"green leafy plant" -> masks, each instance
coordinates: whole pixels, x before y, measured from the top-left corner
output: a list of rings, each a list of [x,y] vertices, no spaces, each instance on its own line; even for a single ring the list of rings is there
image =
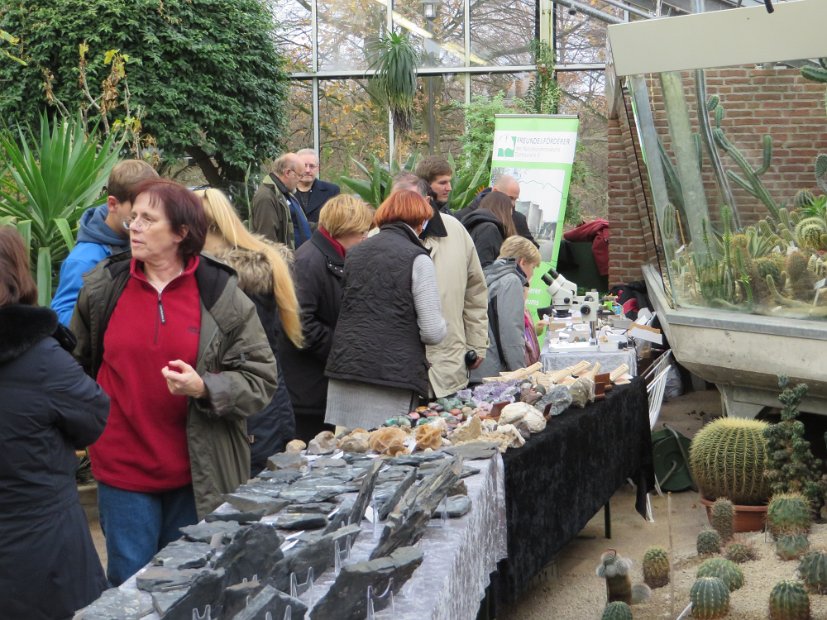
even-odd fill
[[[0,28],[0,53],[7,58],[25,67],[27,64],[24,60],[12,54],[5,48],[5,44],[12,46],[17,46],[20,42],[19,38]]]
[[[339,183],[357,194],[367,203],[375,208],[379,206],[390,194],[394,177],[401,172],[406,171],[411,172],[415,168],[418,158],[418,154],[412,153],[402,165],[394,161],[390,166],[374,155],[367,164],[354,159],[351,160],[357,168],[365,175],[364,179],[347,176],[340,177]]]
[[[387,106],[391,112],[395,129],[401,133],[405,133],[411,129],[413,110],[417,84],[417,69],[419,62],[418,53],[405,33],[389,32],[368,46],[371,58],[370,68],[377,72],[371,79],[380,95],[383,104]]]
[[[776,584],[771,591],[769,598],[769,620],[810,620],[810,603],[809,596],[801,582],[793,580],[785,580]]]
[[[523,101],[523,107],[525,112],[537,114],[557,114],[561,93],[561,89],[555,77],[555,51],[545,42],[534,38],[531,43],[531,49],[534,54],[537,68],[536,77],[532,79]]]
[[[490,165],[493,148],[495,115],[508,113],[513,111],[505,102],[503,93],[499,93],[493,97],[482,95],[474,95],[469,104],[462,106],[465,117],[465,130],[459,140],[462,149],[461,168],[477,169],[483,161]]]
[[[782,404],[781,421],[766,428],[764,432],[769,448],[766,477],[774,494],[791,493],[802,493],[810,503],[811,508],[816,515],[824,503],[827,489],[821,473],[821,461],[813,456],[809,442],[804,437],[804,424],[797,419],[801,402],[808,390],[806,383],[790,387],[788,377],[779,377],[778,384],[782,391],[778,398]],[[788,266],[788,273],[792,278],[794,269]],[[795,255],[790,254],[788,261]]]
[[[101,143],[94,132],[87,136],[82,119],[51,121],[42,113],[38,137],[19,129],[16,135],[9,130],[0,131],[0,152],[8,161],[12,181],[6,181],[0,189],[0,216],[8,223],[14,223],[30,250],[33,269],[38,288],[38,304],[48,306],[57,265],[73,247],[77,223],[84,209],[98,197],[112,168],[117,161],[119,144],[110,136]]]
[[[449,205],[451,209],[456,210],[460,209],[470,204],[478,193],[483,189],[488,186],[490,175],[490,165],[488,161],[483,161],[474,169],[458,167],[455,162],[451,154],[446,157],[455,173],[452,179],[452,190],[449,199]]]

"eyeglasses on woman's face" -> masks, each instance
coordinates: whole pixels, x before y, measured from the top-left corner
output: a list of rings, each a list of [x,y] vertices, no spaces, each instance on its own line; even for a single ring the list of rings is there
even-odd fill
[[[144,231],[148,230],[152,225],[158,221],[153,219],[142,217],[133,216],[122,220],[122,225],[125,230],[130,231],[128,230]]]

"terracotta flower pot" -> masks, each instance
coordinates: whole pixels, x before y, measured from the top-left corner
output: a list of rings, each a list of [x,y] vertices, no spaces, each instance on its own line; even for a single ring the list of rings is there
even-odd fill
[[[737,533],[740,532],[763,531],[765,527],[767,509],[768,505],[734,505],[733,531]],[[711,516],[713,501],[700,495],[700,502],[706,508],[707,516],[711,523]]]

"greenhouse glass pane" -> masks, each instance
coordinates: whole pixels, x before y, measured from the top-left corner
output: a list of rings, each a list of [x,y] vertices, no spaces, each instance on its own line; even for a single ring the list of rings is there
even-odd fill
[[[444,0],[434,3],[436,14],[432,19],[426,19],[424,14],[426,5],[420,0],[395,0],[394,5],[394,23],[395,29],[409,34],[412,41],[422,55],[422,67],[465,67],[464,34],[464,0]]]
[[[535,38],[535,9],[536,3],[532,0],[480,0],[471,3],[470,18],[471,66],[488,65],[525,65],[533,63],[533,55],[530,49],[530,42]]]
[[[557,26],[556,47],[558,64],[604,63],[606,59],[606,40],[607,24],[599,20],[587,16],[581,13],[571,14],[560,6],[557,11]],[[600,10],[613,14],[619,14],[621,10],[610,7],[604,7]]]
[[[368,50],[370,42],[375,40],[385,30],[386,18],[386,5],[376,0],[319,0],[317,6],[318,28],[318,59],[320,71],[365,69],[369,67]]]
[[[312,83],[308,81],[292,80],[290,84],[290,90],[287,103],[288,131],[287,146],[290,151],[295,151],[305,148],[313,148],[312,111]]]
[[[524,99],[534,77],[534,72],[520,72],[516,73],[497,73],[472,75],[471,90],[472,97],[476,95],[482,95],[493,97],[499,94],[503,95],[505,104],[510,107],[516,106]]]
[[[270,5],[275,21],[273,32],[278,48],[284,55],[287,61],[286,70],[290,72],[304,72],[312,70],[312,25],[310,4],[293,0],[271,0]]]

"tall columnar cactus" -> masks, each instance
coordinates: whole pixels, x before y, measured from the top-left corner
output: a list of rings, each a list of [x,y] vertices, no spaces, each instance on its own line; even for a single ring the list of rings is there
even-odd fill
[[[805,554],[801,560],[798,569],[800,575],[807,587],[809,591],[819,594],[823,594],[827,593],[827,553],[823,551],[815,550]]]
[[[779,380],[779,386],[782,390],[778,400],[783,404],[780,423],[768,426],[764,432],[769,448],[766,476],[773,494],[799,492],[806,497],[814,513],[818,512],[824,503],[827,488],[821,474],[821,461],[813,456],[809,442],[804,437],[804,424],[797,418],[801,401],[808,392],[807,384],[799,384],[791,388],[787,377],[781,376]],[[789,262],[799,253],[793,253],[788,256],[788,274],[792,268]]]
[[[786,561],[800,558],[809,548],[809,540],[805,534],[798,533],[796,534],[786,534],[779,536],[776,542],[776,553],[780,559]]]
[[[820,154],[816,157],[815,168],[816,181],[819,187],[823,192],[827,193],[827,154]]]
[[[726,585],[719,577],[700,577],[692,586],[690,592],[690,600],[692,604],[692,614],[694,618],[704,620],[712,620],[726,616],[729,610],[730,596],[729,590]]]
[[[819,58],[819,66],[808,65],[801,68],[801,73],[803,77],[818,82],[827,83],[827,58]],[[827,111],[827,95],[825,98],[825,111]],[[825,192],[827,192],[827,188],[823,188]]]
[[[699,567],[696,576],[699,577],[717,577],[723,580],[731,592],[743,587],[744,577],[743,572],[739,566],[732,561],[722,558],[712,558],[704,561]]]
[[[748,419],[724,417],[705,425],[695,436],[690,447],[690,466],[694,478],[704,495],[709,498],[727,497],[735,504],[755,505],[765,502],[769,495],[769,488],[764,473],[767,456],[767,445],[764,432],[768,425],[761,421]]]
[[[621,601],[627,604],[632,604],[632,586],[629,572],[632,564],[631,560],[618,555],[616,551],[612,549],[601,555],[601,561],[596,570],[597,576],[606,579],[608,602]]]
[[[770,532],[775,538],[787,534],[797,534],[809,532],[812,520],[812,508],[807,498],[800,493],[781,493],[773,496],[769,504],[767,512],[767,525]]]
[[[702,556],[716,554],[720,552],[721,548],[721,538],[717,531],[709,529],[701,531],[698,535],[696,545],[697,553]]]
[[[733,532],[734,508],[732,503],[728,498],[719,497],[713,504],[711,510],[710,521],[712,526],[721,536],[722,542],[726,543],[732,538]]]
[[[620,601],[616,601],[608,604],[604,610],[601,620],[633,620],[633,615],[629,605]]]
[[[645,583],[652,588],[657,588],[665,586],[669,583],[670,576],[669,571],[670,569],[667,551],[663,547],[657,546],[652,546],[647,549],[643,557],[642,568]]]
[[[794,580],[785,580],[776,584],[771,591],[769,599],[769,620],[810,620],[810,603],[809,596],[801,583]]]

